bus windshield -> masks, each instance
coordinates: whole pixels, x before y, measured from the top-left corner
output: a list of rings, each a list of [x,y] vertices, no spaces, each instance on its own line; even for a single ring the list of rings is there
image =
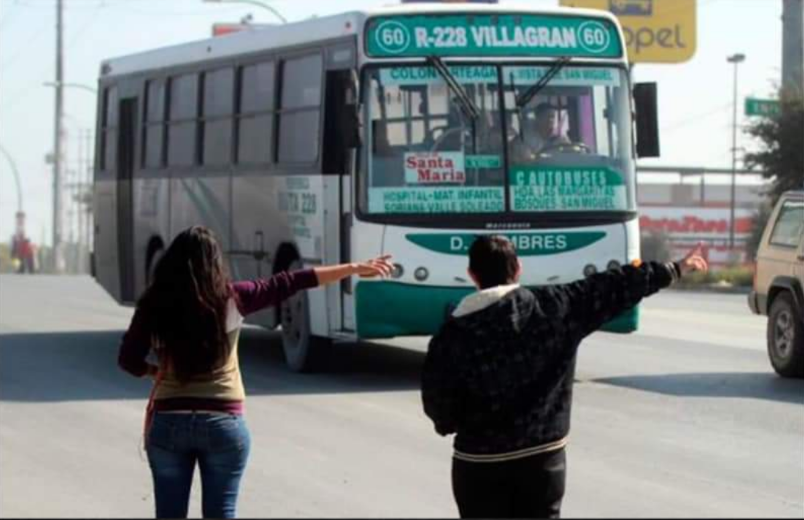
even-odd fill
[[[545,65],[449,65],[448,70],[478,110],[474,118],[436,69],[430,65],[376,67],[367,72],[367,150],[361,183],[361,209],[364,214],[465,214],[630,211],[634,209],[634,173],[628,81],[625,71],[614,67],[565,66],[537,92],[532,88],[551,67]]]

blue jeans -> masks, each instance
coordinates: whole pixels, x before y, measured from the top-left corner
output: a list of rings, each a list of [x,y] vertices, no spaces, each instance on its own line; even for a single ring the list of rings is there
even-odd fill
[[[250,435],[242,416],[231,414],[213,414],[199,411],[190,413],[156,413],[147,438],[146,447],[153,478],[157,518],[187,518],[190,491],[196,462],[200,470],[202,486],[202,513],[204,518],[234,518],[240,482],[245,468],[250,448]]]

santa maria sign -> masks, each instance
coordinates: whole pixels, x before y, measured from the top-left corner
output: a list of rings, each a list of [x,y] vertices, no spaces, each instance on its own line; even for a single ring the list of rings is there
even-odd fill
[[[404,155],[405,180],[408,185],[415,184],[441,184],[450,183],[463,184],[467,181],[464,165],[464,154],[460,152],[409,152]]]
[[[365,45],[367,56],[384,58],[397,57],[456,56],[530,56],[553,57],[564,56],[581,57],[620,58],[624,54],[616,25],[607,19],[573,16],[518,14],[470,14],[462,15],[450,14],[446,15],[406,15],[373,17],[366,25]]]

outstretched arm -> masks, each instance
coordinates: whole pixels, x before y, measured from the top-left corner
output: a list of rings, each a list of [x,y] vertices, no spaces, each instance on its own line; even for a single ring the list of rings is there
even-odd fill
[[[313,269],[321,285],[325,285],[353,275],[357,275],[367,278],[379,276],[389,276],[393,270],[393,266],[390,261],[391,255],[385,255],[362,262],[351,263],[320,267]]]
[[[622,312],[635,306],[645,297],[649,296],[668,286],[686,274],[698,270],[704,271],[708,269],[706,261],[700,257],[700,244],[679,261],[664,264],[655,262],[638,263],[599,273],[577,282],[553,288],[568,310],[567,317],[572,334],[581,338],[593,332]]]
[[[232,287],[235,293],[239,312],[244,316],[271,306],[279,304],[299,291],[335,282],[352,275],[359,275],[363,277],[385,276],[389,275],[393,268],[388,255],[361,262],[318,267],[314,268],[280,272],[269,278],[238,282],[233,283]]]

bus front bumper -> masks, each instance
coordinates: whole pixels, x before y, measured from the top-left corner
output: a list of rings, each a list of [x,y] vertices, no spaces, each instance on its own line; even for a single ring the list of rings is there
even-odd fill
[[[407,284],[396,282],[358,282],[355,289],[355,306],[357,334],[360,339],[376,339],[400,336],[434,335],[452,311],[464,297],[474,292],[474,288],[437,287]],[[637,330],[639,319],[639,305],[621,314],[604,325],[600,330],[618,333],[629,333]]]

